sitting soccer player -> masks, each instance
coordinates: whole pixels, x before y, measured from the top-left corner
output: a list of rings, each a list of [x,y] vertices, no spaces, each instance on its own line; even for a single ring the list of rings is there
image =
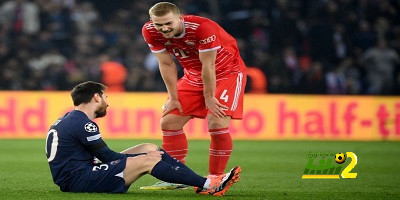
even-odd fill
[[[141,144],[127,149],[120,153],[115,152],[110,149],[102,139],[97,124],[91,120],[105,116],[108,105],[105,92],[106,88],[103,84],[89,81],[75,86],[71,92],[72,99],[75,106],[74,110],[69,112],[59,119],[51,126],[46,139],[46,153],[53,178],[54,183],[60,187],[61,191],[68,192],[98,192],[115,193],[126,192],[131,184],[145,174],[149,174],[163,181],[184,184],[194,186],[200,188],[197,193],[218,196],[224,195],[231,185],[239,180],[240,167],[235,167],[222,177],[218,178],[206,178],[198,175],[182,163],[172,157],[154,144]],[[97,159],[103,163],[95,164]]]

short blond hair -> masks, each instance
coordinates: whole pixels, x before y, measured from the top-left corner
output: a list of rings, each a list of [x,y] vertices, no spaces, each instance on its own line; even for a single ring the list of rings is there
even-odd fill
[[[155,16],[160,17],[165,15],[171,12],[174,14],[180,15],[180,11],[178,7],[174,4],[169,2],[159,2],[154,5],[149,9],[149,13],[150,17]]]

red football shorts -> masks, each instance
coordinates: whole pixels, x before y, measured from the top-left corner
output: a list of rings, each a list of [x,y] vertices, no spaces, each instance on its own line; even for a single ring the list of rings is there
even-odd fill
[[[229,109],[224,111],[227,115],[232,117],[232,119],[242,119],[243,111],[243,100],[245,87],[247,79],[245,72],[240,72],[231,74],[225,77],[221,80],[217,81],[216,89],[216,93],[215,97],[218,99],[221,104],[226,105]],[[199,118],[204,118],[210,113],[205,105],[205,101],[202,87],[198,87],[188,84],[187,80],[182,78],[178,82],[177,88],[178,92],[178,98],[181,104],[183,111],[182,115],[177,109],[170,112],[173,114],[184,116],[190,115]]]

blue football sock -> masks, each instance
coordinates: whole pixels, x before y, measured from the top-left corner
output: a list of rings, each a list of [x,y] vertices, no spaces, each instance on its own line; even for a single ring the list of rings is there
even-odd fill
[[[163,181],[165,181],[171,183],[177,183],[182,184],[199,187],[202,188],[207,180],[208,179],[198,175],[187,167],[185,168],[176,165],[172,165],[162,160],[161,160],[154,166],[150,174],[155,177]]]
[[[170,156],[166,151],[161,148],[159,148],[159,151],[163,151],[165,153],[162,156],[162,160],[172,165],[175,165],[180,167],[183,168],[191,170],[190,168],[189,168],[184,164],[178,160]]]

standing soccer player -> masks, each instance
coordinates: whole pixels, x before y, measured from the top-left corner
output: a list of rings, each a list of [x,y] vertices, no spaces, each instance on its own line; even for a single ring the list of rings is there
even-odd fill
[[[229,131],[230,119],[241,119],[243,110],[243,99],[246,80],[246,67],[240,56],[235,39],[214,21],[203,17],[191,15],[182,15],[176,5],[168,2],[160,2],[150,8],[149,13],[151,20],[142,27],[142,34],[150,49],[158,59],[160,72],[165,83],[169,97],[163,108],[163,113],[161,121],[161,127],[163,134],[162,148],[175,158],[184,163],[188,149],[188,142],[183,130],[184,125],[193,117],[202,118],[207,118],[208,126],[211,139],[209,151],[209,177],[223,175],[232,151],[232,141]],[[165,183],[161,183],[141,189],[175,189],[181,186]],[[171,55],[175,56],[184,69],[184,76],[178,81],[177,76],[177,69]]]
[[[131,184],[145,174],[149,174],[161,180],[176,183],[189,185],[201,188],[205,193],[199,191],[198,194],[208,194],[216,196],[222,196],[234,182],[239,180],[240,167],[235,167],[222,178],[205,178],[198,175],[182,163],[170,156],[154,144],[143,144],[132,147],[120,153],[115,152],[110,149],[102,139],[98,126],[92,119],[105,116],[108,105],[105,91],[106,87],[100,83],[88,81],[77,85],[71,92],[72,97],[75,109],[60,118],[51,126],[46,139],[46,153],[54,183],[60,187],[61,191],[68,192],[96,192],[119,193],[126,192]],[[96,164],[96,160],[103,162]]]

